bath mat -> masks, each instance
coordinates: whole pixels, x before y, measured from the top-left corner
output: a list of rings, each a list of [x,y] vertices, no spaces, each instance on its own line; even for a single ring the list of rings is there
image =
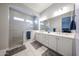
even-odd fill
[[[22,51],[26,49],[26,48],[23,44],[22,46],[15,48],[11,50],[7,51],[6,52],[5,56],[10,56]]]
[[[41,55],[44,56],[62,56],[60,54],[56,53],[50,49],[48,49]]]
[[[37,41],[35,41],[30,44],[36,49],[41,48],[39,47],[44,46],[42,44]]]

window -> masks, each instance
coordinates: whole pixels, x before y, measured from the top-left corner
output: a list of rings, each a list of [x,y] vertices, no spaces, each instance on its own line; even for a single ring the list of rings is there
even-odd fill
[[[16,17],[14,17],[14,20],[23,21],[24,21],[24,19]]]

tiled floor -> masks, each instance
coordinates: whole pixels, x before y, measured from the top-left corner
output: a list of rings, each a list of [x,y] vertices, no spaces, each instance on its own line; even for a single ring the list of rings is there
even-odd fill
[[[49,48],[47,48],[43,46],[39,47],[41,48],[35,49],[32,44],[31,43],[35,40],[30,40],[26,42],[25,45],[27,49],[24,50],[20,52],[13,55],[14,56],[40,56]]]
[[[24,45],[26,49],[23,50],[11,56],[61,56],[61,55],[48,48],[44,46],[38,42],[34,40],[28,40],[28,41],[24,43]],[[35,46],[34,47],[34,45],[35,45]],[[37,48],[36,49],[36,47],[37,47]]]

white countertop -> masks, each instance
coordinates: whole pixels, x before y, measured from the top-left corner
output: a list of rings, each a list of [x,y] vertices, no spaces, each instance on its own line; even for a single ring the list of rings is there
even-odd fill
[[[36,33],[40,33],[49,35],[53,35],[58,36],[70,38],[74,39],[75,37],[75,33],[68,33],[56,32],[50,32],[50,33],[43,31],[35,31]]]

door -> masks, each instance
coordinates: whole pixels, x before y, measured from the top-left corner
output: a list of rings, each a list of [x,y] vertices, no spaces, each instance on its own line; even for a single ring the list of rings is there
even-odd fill
[[[43,43],[48,47],[48,43],[50,38],[49,39],[49,35],[45,34],[44,35],[44,39]]]
[[[41,42],[41,38],[42,38],[40,33],[36,33],[36,40],[40,42]]]
[[[48,39],[49,41],[49,48],[50,48],[56,51],[56,36],[51,35],[47,38],[50,38]]]
[[[39,34],[37,33],[35,33],[35,40],[39,41]]]
[[[57,51],[58,53],[63,54],[63,42],[62,37],[56,37],[57,43]]]
[[[72,56],[72,41],[73,39],[62,37],[62,43],[63,47],[62,45],[63,50],[62,48],[63,54],[63,55],[68,56]]]
[[[59,37],[58,39],[57,37],[57,49],[58,53],[59,53],[66,56],[71,56],[72,54],[72,41],[73,39],[63,37]]]

